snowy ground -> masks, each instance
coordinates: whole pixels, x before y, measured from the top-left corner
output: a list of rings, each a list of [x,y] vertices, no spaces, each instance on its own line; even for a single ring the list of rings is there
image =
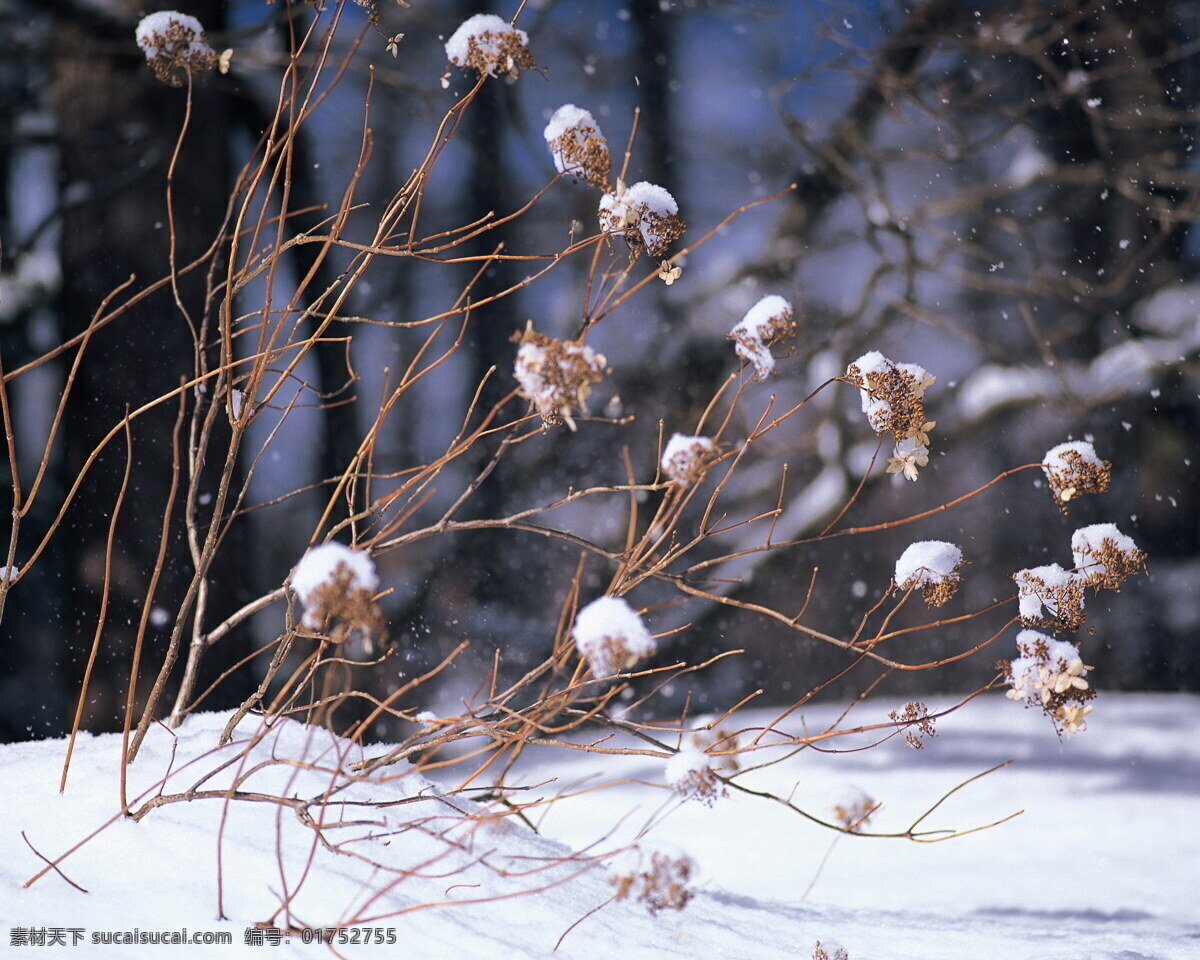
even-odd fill
[[[965,829],[1025,811],[999,827],[936,844],[848,837],[838,839],[777,804],[738,794],[708,806],[674,801],[665,789],[628,782],[589,791],[587,787],[623,780],[662,784],[662,760],[554,752],[556,779],[531,794],[582,793],[532,813],[542,837],[506,818],[500,827],[453,827],[442,801],[416,798],[433,788],[415,774],[350,786],[326,812],[326,837],[354,856],[313,847],[314,834],[287,809],[258,801],[229,804],[220,845],[221,799],[162,805],[137,823],[119,818],[59,864],[80,891],[52,872],[23,887],[45,864],[22,838],[46,856],[57,859],[116,812],[118,737],[86,737],[77,744],[65,796],[57,793],[64,741],[0,746],[6,785],[0,805],[0,944],[22,956],[21,938],[81,931],[79,947],[28,947],[29,952],[112,957],[317,957],[331,954],[292,935],[291,942],[247,944],[247,927],[273,918],[287,889],[294,922],[328,926],[353,915],[378,918],[365,925],[396,944],[338,946],[347,957],[470,958],[810,957],[815,940],[838,942],[853,960],[1183,960],[1200,955],[1200,697],[1103,695],[1085,733],[1061,743],[1044,717],[1000,698],[977,701],[940,723],[940,736],[918,753],[895,741],[865,752],[823,756],[811,751],[749,776],[747,785],[780,791],[819,816],[855,788],[884,803],[869,828],[902,829],[954,785],[1010,757],[1017,762],[960,790],[928,818],[927,827]],[[602,868],[588,869],[556,841],[597,852],[619,846],[651,818],[660,819],[652,834],[686,849],[699,864],[701,890],[684,911],[651,914],[635,903],[613,903],[579,923],[552,953],[564,931],[612,895]],[[242,785],[242,790],[310,797],[326,789],[337,745],[290,722],[270,734],[253,753],[265,765]],[[169,734],[157,729],[130,774],[130,799],[158,782],[173,762],[167,793],[189,786],[224,758],[208,752],[224,719],[210,714],[189,721],[173,751]],[[193,933],[231,932],[232,946],[95,945],[99,932],[183,929]],[[551,775],[544,759],[520,771],[528,785]],[[858,720],[881,720],[896,704],[865,705]],[[396,823],[413,821],[416,809],[427,810],[420,829],[395,834]],[[232,767],[212,777],[203,788],[227,787]],[[811,728],[832,715],[820,708],[805,715]],[[218,919],[218,850],[225,915]],[[354,803],[410,800],[384,809]],[[418,874],[396,883],[393,866]]]

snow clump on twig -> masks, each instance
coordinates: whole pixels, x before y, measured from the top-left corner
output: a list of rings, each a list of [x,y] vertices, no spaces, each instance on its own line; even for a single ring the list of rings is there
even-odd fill
[[[1039,706],[1068,735],[1086,730],[1086,717],[1094,710],[1088,702],[1095,697],[1095,691],[1085,677],[1091,668],[1084,664],[1075,645],[1066,641],[1057,640],[1033,630],[1022,630],[1016,639],[1019,656],[1005,665],[1011,689],[1005,693],[1008,698],[1023,701],[1029,706]]]
[[[612,165],[607,143],[591,113],[572,104],[565,104],[555,111],[544,130],[544,137],[560,174],[571,176],[607,191],[609,187],[608,176]]]
[[[571,412],[576,408],[583,410],[593,385],[602,379],[606,370],[606,357],[577,341],[561,341],[534,331],[531,324],[522,332],[513,337],[519,345],[514,370],[522,395],[533,404],[545,425],[550,426],[565,422],[573,432],[576,428]]]
[[[710,806],[720,797],[727,796],[728,792],[718,775],[734,774],[741,768],[733,752],[737,749],[736,738],[719,730],[714,733],[697,732],[667,761],[665,775],[666,783],[684,800],[695,799]],[[714,748],[721,752],[716,754],[708,753]]]
[[[1118,530],[1113,523],[1100,523],[1077,529],[1072,535],[1071,544],[1074,562],[1079,575],[1090,586],[1096,589],[1117,589],[1128,576],[1142,572],[1145,568],[1146,554],[1138,548],[1132,539]]]
[[[697,868],[692,858],[680,849],[665,843],[644,841],[640,844],[629,848],[614,858],[609,867],[608,882],[616,888],[615,898],[621,900],[627,899],[644,903],[652,914],[662,909],[682,910],[693,895],[690,883]]]
[[[775,371],[776,363],[769,347],[794,336],[796,330],[793,307],[789,301],[779,295],[769,295],[762,298],[749,309],[741,321],[733,327],[727,338],[734,341],[736,354],[754,367],[753,379],[761,382]]]
[[[909,591],[921,587],[923,601],[930,606],[942,606],[954,595],[961,580],[959,570],[964,562],[962,550],[952,543],[941,541],[919,541],[908,545],[895,564],[895,581],[900,590]]]
[[[1070,630],[1077,630],[1085,622],[1084,605],[1084,579],[1076,574],[1065,570],[1057,562],[1047,565],[1020,570],[1012,575],[1018,589],[1019,616],[1024,625]]]
[[[1098,457],[1092,443],[1085,441],[1075,441],[1060,444],[1050,449],[1043,458],[1042,467],[1055,498],[1064,510],[1068,502],[1081,495],[1106,492],[1111,480],[1111,463]]]
[[[702,436],[693,436],[676,433],[669,440],[663,452],[660,463],[663,473],[679,484],[689,484],[701,479],[709,462],[717,453],[717,447],[712,439]]]
[[[190,74],[215,69],[219,58],[209,43],[202,24],[195,17],[175,11],[159,11],[143,17],[136,26],[135,38],[157,78],[172,86],[181,86],[184,77]]]
[[[529,35],[494,14],[476,14],[462,23],[444,45],[448,61],[464,70],[473,70],[481,75],[496,76],[502,73],[513,79],[518,77],[521,69],[530,69],[536,66],[528,47]]]
[[[634,258],[644,251],[655,257],[663,255],[670,244],[686,230],[685,221],[678,215],[678,204],[668,191],[657,185],[642,181],[626,187],[619,179],[615,191],[605,193],[601,199],[598,212],[601,232],[624,236]]]
[[[587,661],[594,675],[599,678],[609,677],[631,667],[639,660],[654,654],[657,648],[655,641],[636,612],[624,599],[607,595],[598,598],[581,609],[577,614],[573,634],[577,650]]]
[[[911,481],[917,480],[919,467],[928,466],[929,432],[936,426],[936,422],[926,420],[923,404],[926,389],[935,383],[936,377],[915,363],[895,363],[877,351],[870,351],[849,365],[846,376],[860,391],[862,409],[871,427],[877,434],[891,433],[895,441],[893,456],[888,459],[887,473],[901,473]]]
[[[304,609],[303,626],[314,631],[334,631],[329,636],[336,642],[345,641],[353,631],[358,630],[370,637],[383,635],[382,614],[372,598],[380,583],[374,562],[366,551],[353,549],[331,540],[306,552],[293,571],[290,586]]]

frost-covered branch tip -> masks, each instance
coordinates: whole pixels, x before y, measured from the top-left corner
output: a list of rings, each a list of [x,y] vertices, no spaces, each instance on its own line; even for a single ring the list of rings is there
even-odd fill
[[[559,173],[583,181],[606,191],[610,189],[608,176],[611,168],[611,161],[607,143],[591,113],[572,104],[565,104],[555,111],[544,130],[544,136]]]
[[[463,70],[473,70],[482,75],[495,76],[504,75],[515,80],[522,69],[533,69],[536,65],[528,48],[529,38],[526,32],[514,27],[495,14],[477,14],[464,21],[451,36],[445,45],[448,61]]]
[[[776,362],[769,348],[795,335],[796,327],[793,308],[790,302],[778,295],[769,295],[762,298],[749,309],[742,319],[730,331],[727,338],[734,341],[736,354],[754,367],[753,379],[762,381],[775,371]]]
[[[158,79],[173,86],[180,86],[188,74],[213,70],[217,65],[219,57],[209,44],[202,24],[195,17],[175,11],[161,11],[142,17],[135,30],[136,41]]]
[[[577,651],[588,663],[594,676],[601,678],[609,677],[630,668],[640,660],[656,653],[656,643],[638,614],[623,598],[603,595],[582,608],[577,614],[573,634]]]
[[[671,243],[683,234],[687,224],[678,213],[678,204],[670,193],[662,187],[643,181],[626,187],[619,179],[615,191],[605,193],[601,199],[598,212],[600,230],[605,233],[623,236],[630,249],[631,255],[635,257],[644,251],[655,257],[663,255]]]

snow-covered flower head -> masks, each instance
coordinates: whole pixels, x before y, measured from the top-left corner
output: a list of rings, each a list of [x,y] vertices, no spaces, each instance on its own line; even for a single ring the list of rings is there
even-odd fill
[[[521,394],[532,403],[546,425],[555,425],[565,422],[572,431],[576,429],[572,414],[575,409],[583,410],[593,385],[602,379],[606,371],[606,358],[585,345],[574,341],[561,341],[534,331],[531,324],[515,338],[519,345],[513,373],[520,386]]]
[[[1076,733],[1086,729],[1086,716],[1093,710],[1088,701],[1094,698],[1095,692],[1086,677],[1090,667],[1085,666],[1075,645],[1066,641],[1057,640],[1033,630],[1023,630],[1017,636],[1016,643],[1019,656],[1005,665],[1011,689],[1005,695],[1011,699],[1024,701],[1027,705],[1040,707],[1066,733]]]
[[[754,366],[753,380],[763,381],[776,369],[775,359],[770,351],[770,347],[794,336],[796,329],[792,304],[783,297],[776,295],[768,295],[756,302],[730,331],[727,338],[734,341],[736,354]]]
[[[959,571],[964,562],[962,550],[952,543],[941,541],[919,541],[908,545],[895,564],[895,582],[901,590],[908,591],[921,587],[924,602],[931,606],[942,606],[951,598],[958,588],[961,578]]]
[[[382,635],[382,614],[372,598],[380,582],[374,564],[367,551],[351,549],[334,540],[308,550],[293,570],[290,585],[304,610],[303,625],[310,630],[328,632],[337,643],[347,639],[352,631],[358,630],[370,637]]]
[[[598,598],[585,606],[577,613],[573,633],[576,649],[587,661],[595,677],[608,677],[631,667],[638,661],[655,653],[656,644],[639,615],[624,599],[607,595]]]
[[[1084,578],[1065,570],[1057,563],[1019,570],[1012,575],[1018,590],[1019,616],[1024,625],[1070,630],[1077,630],[1085,622],[1084,605]]]
[[[544,137],[551,152],[556,168],[561,173],[608,191],[611,162],[607,143],[591,113],[572,104],[567,104],[558,108],[551,117],[544,131]]]
[[[912,447],[927,446],[928,432],[936,424],[926,420],[923,402],[926,389],[937,380],[919,365],[910,363],[895,363],[877,351],[869,351],[849,365],[846,376],[860,391],[862,409],[872,428],[878,434],[890,432],[898,444],[907,439],[915,441]]]
[[[840,944],[835,941],[816,941],[813,952],[811,955],[811,960],[849,960],[849,955],[846,949]]]
[[[174,11],[161,11],[142,17],[135,30],[136,42],[144,53],[150,66],[159,79],[173,86],[181,86],[186,75],[211,70],[217,65],[218,56],[209,44],[202,24],[195,17]]]
[[[636,846],[630,847],[614,858],[609,867],[607,881],[616,888],[615,898],[622,900],[626,899],[644,903],[652,914],[662,909],[682,910],[693,895],[690,884],[697,869],[693,859],[680,849],[666,843],[643,841]]]
[[[1090,586],[1096,589],[1116,589],[1128,576],[1142,572],[1145,568],[1146,554],[1138,548],[1132,539],[1119,531],[1115,525],[1110,523],[1100,523],[1077,529],[1072,535],[1071,544],[1077,574]]]
[[[1098,457],[1092,444],[1086,441],[1076,441],[1060,444],[1047,451],[1041,464],[1052,492],[1064,511],[1068,502],[1081,495],[1106,492],[1111,481],[1111,464]]]
[[[464,21],[444,44],[448,60],[465,71],[469,69],[489,76],[506,75],[515,79],[521,70],[536,67],[528,46],[529,35],[494,14],[477,14]]]
[[[643,250],[652,256],[658,257],[664,254],[671,243],[684,233],[686,222],[678,215],[678,206],[672,195],[662,187],[643,181],[627,187],[619,180],[614,191],[605,193],[601,199],[598,212],[601,232],[624,236],[633,256],[639,255]]]
[[[717,447],[712,439],[704,436],[693,436],[676,433],[671,437],[663,451],[660,463],[662,471],[671,479],[681,484],[688,484],[699,480],[704,473],[708,463],[717,454]]]
[[[736,738],[719,730],[714,733],[699,731],[692,735],[691,743],[686,743],[667,761],[665,775],[666,783],[684,800],[695,799],[710,806],[717,799],[728,794],[718,775],[729,775],[738,772],[739,764],[735,755],[729,752],[737,749]]]

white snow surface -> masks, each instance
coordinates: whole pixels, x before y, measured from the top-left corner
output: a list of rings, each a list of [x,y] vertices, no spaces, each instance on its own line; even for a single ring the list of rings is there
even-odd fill
[[[445,44],[445,50],[449,61],[460,67],[466,67],[470,54],[470,42],[473,38],[478,49],[485,55],[498,55],[500,51],[497,39],[505,34],[515,34],[523,45],[528,46],[528,34],[524,31],[514,27],[499,16],[492,14],[476,14],[466,20],[458,27]]]
[[[897,560],[895,567],[895,581],[901,588],[918,587],[928,584],[937,584],[953,576],[963,561],[962,550],[954,544],[943,541],[918,541],[909,545]]]
[[[1195,896],[1200,810],[1200,696],[1101,694],[1086,733],[1063,741],[1043,714],[994,695],[980,698],[938,723],[940,735],[917,754],[897,739],[863,752],[824,754],[807,751],[746,776],[747,786],[789,794],[797,805],[825,817],[848,781],[882,804],[867,829],[902,830],[952,787],[1002,761],[1016,762],[953,793],[923,826],[966,829],[1024,811],[998,827],[935,844],[833,835],[778,805],[736,792],[712,807],[666,799],[660,758],[545,751],[516,770],[519,782],[538,785],[521,802],[569,791],[573,796],[529,813],[541,836],[507,818],[508,831],[477,831],[460,855],[388,890],[372,909],[388,916],[369,925],[397,931],[399,945],[341,945],[338,954],[350,958],[636,960],[706,956],[741,960],[808,959],[814,940],[842,942],[853,960],[1177,960],[1194,956],[1200,937],[1200,903]],[[263,803],[230,803],[221,840],[222,800],[167,804],[137,822],[117,817],[118,735],[84,736],[77,742],[65,794],[57,793],[65,740],[0,745],[7,784],[0,810],[0,917],[6,942],[13,928],[61,927],[94,931],[177,930],[232,933],[232,947],[127,945],[38,948],[40,955],[152,960],[182,956],[291,959],[335,956],[328,949],[291,940],[276,946],[245,946],[246,927],[271,918],[286,871],[296,912],[313,923],[333,923],[362,904],[379,879],[365,862],[318,848],[302,884],[312,836],[288,811]],[[552,951],[566,929],[613,895],[602,865],[531,896],[471,903],[537,885],[531,878],[501,877],[475,864],[469,876],[441,877],[445,869],[479,860],[509,866],[586,847],[608,834],[591,852],[618,851],[656,813],[653,843],[674,843],[696,860],[699,892],[684,911],[651,915],[637,903],[614,902],[583,921]],[[151,792],[171,769],[168,792],[191,783],[244,745],[211,754],[228,714],[193,715],[176,734],[154,727],[130,773],[130,797]],[[339,751],[355,760],[360,749],[289,721],[275,725],[254,756],[285,760],[254,774],[247,787],[307,796],[328,789],[328,773],[287,765],[289,758],[331,764]],[[366,821],[395,820],[397,808],[348,807],[344,818],[361,826],[329,828],[335,840],[357,830],[357,851],[393,863],[419,863],[441,846],[422,831],[389,836]],[[396,769],[396,778],[361,786],[345,800],[402,800],[432,789],[416,772]],[[851,714],[852,723],[885,722],[894,702],[868,700]],[[833,706],[804,709],[807,729],[823,729],[839,712]],[[51,871],[25,888],[24,883],[46,865],[28,846],[53,859],[82,892]],[[738,726],[764,725],[777,715],[767,710],[736,714]],[[224,920],[217,915],[218,855],[224,880]],[[238,741],[260,729],[251,717],[239,726]],[[209,785],[227,786],[232,770]],[[439,905],[394,915],[425,902]]]
[[[338,567],[343,564],[351,571],[350,589],[360,589],[375,590],[380,583],[374,563],[367,552],[350,548],[336,541],[330,541],[307,551],[296,566],[291,578],[291,587],[303,605],[308,606],[313,593],[322,585],[331,582]]]
[[[204,40],[205,32],[201,23],[196,17],[175,11],[159,11],[143,17],[135,27],[135,36],[137,44],[144,52],[148,60],[152,60],[159,55],[159,49],[153,41],[155,36],[165,39],[168,31],[173,25],[180,27],[189,41],[191,53],[210,53],[213,49]]]

